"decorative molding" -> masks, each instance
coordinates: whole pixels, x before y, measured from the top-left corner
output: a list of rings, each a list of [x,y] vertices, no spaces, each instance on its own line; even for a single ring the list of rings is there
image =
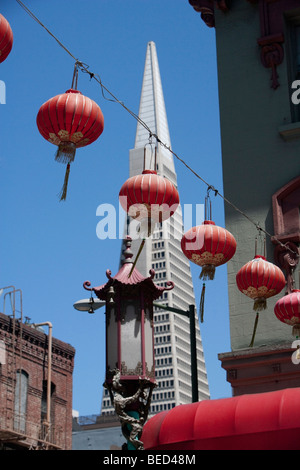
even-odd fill
[[[190,5],[193,7],[196,12],[200,13],[201,18],[208,27],[212,28],[215,26],[214,7],[214,1],[212,0],[189,0]]]
[[[250,4],[259,8],[259,15],[261,35],[257,42],[261,49],[261,61],[263,66],[271,70],[271,87],[275,90],[280,86],[279,79],[277,70],[284,60],[284,51],[283,44],[285,40],[284,34],[285,28],[284,13],[294,9],[299,8],[299,0],[245,0]],[[208,27],[215,27],[215,8],[227,13],[230,9],[230,0],[189,0],[190,5],[194,8],[194,10],[200,13],[202,19]]]
[[[257,40],[257,41],[261,48],[261,61],[264,67],[271,69],[271,86],[275,91],[279,86],[279,82],[278,78],[277,67],[282,64],[284,57],[284,52],[282,44],[284,43],[284,35],[281,33],[277,35],[264,36]]]
[[[15,350],[19,355],[20,351],[20,345],[22,348],[22,353],[39,360],[44,358],[48,353],[47,349],[48,345],[48,335],[17,320],[15,320],[15,333],[14,344]],[[74,366],[74,362],[75,350],[72,346],[53,337],[52,349],[53,359],[53,363],[58,367],[72,371]],[[12,351],[13,343],[12,344],[13,334],[13,319],[4,314],[0,313],[0,338],[4,339],[8,351]],[[22,338],[19,337],[22,333]]]
[[[282,0],[259,0],[258,4],[259,6],[261,36],[257,41],[257,42],[261,48],[261,61],[264,67],[271,69],[271,86],[275,91],[279,86],[277,67],[283,62],[284,56],[284,51],[283,47],[284,39],[284,30],[283,13]]]
[[[278,190],[272,197],[274,232],[275,236],[271,240],[275,244],[274,253],[274,257],[277,264],[285,271],[287,283],[286,293],[290,293],[294,286],[293,274],[299,262],[300,226],[299,206],[300,186],[300,177],[297,177]],[[283,245],[278,244],[279,240]]]
[[[274,388],[274,384],[276,381],[276,389],[281,390],[287,388],[300,387],[300,369],[294,365],[291,359],[295,350],[292,346],[292,341],[287,342],[264,345],[252,348],[242,349],[220,354],[218,356],[223,368],[227,373],[227,381],[231,384],[233,397],[247,394],[267,392]],[[238,376],[236,379],[233,374],[228,374],[233,370],[238,370]]]
[[[275,261],[281,268],[286,274],[286,282],[287,280],[286,289],[286,294],[291,293],[294,288],[295,288],[293,274],[299,262],[299,250],[296,244],[291,242],[287,242],[284,246],[278,245],[275,247],[274,254]]]

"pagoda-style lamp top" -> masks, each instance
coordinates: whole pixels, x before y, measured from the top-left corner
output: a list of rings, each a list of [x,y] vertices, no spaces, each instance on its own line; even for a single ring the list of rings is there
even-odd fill
[[[153,306],[153,301],[159,299],[165,291],[173,289],[174,283],[170,281],[164,286],[156,285],[153,281],[155,273],[151,268],[149,277],[144,277],[133,265],[133,255],[131,251],[131,237],[126,237],[126,247],[123,253],[123,260],[121,268],[113,278],[109,269],[106,273],[108,281],[99,287],[92,287],[89,281],[84,282],[84,288],[95,293],[98,299],[106,301],[106,382],[111,383],[115,371],[120,371],[120,381],[138,381],[145,378],[155,381],[154,360]]]

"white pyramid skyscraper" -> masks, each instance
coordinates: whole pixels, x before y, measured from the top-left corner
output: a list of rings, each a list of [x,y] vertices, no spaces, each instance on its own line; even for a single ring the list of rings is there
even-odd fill
[[[158,387],[154,390],[150,414],[154,414],[163,410],[170,409],[179,404],[192,403],[190,339],[189,319],[184,316],[156,308],[154,313],[155,359],[156,380]],[[149,275],[149,270],[153,268],[156,272],[154,282],[159,285],[163,285],[168,281],[173,281],[175,285],[174,289],[164,293],[164,298],[158,301],[164,305],[187,311],[191,304],[195,305],[195,299],[189,262],[182,252],[180,243],[183,232],[183,219],[180,205],[172,217],[161,224],[157,224],[151,238],[147,238],[145,245],[137,263],[137,268],[144,276]],[[155,43],[148,42],[139,111],[139,117],[148,127],[166,146],[171,148],[171,144]],[[155,136],[149,140],[149,131],[138,122],[137,127],[134,149],[129,151],[129,176],[140,174],[144,168],[144,150],[146,149],[145,169],[154,169],[154,161],[156,153],[156,170],[158,174],[167,178],[177,187],[177,179],[172,153],[156,142]],[[198,374],[198,395],[200,400],[209,398],[209,390],[202,344],[198,320],[196,319],[197,366]],[[113,412],[108,395],[104,391],[101,414]],[[142,239],[132,241],[132,251],[136,255]]]

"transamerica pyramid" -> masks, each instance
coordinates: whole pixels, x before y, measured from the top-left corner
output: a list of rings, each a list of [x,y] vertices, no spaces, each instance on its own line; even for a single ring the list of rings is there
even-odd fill
[[[171,148],[171,143],[158,61],[155,42],[148,42],[147,48],[139,110],[139,118],[151,130],[152,136],[146,128],[138,121],[134,148],[129,151],[129,177],[139,174],[145,169],[155,169],[159,175],[168,178],[177,188],[177,178],[172,154],[166,147]],[[154,315],[155,369],[157,387],[153,393],[150,414],[155,414],[161,411],[170,409],[180,404],[192,402],[190,338],[190,330],[189,319],[184,316],[155,307]],[[159,285],[166,285],[166,281],[173,281],[175,285],[173,290],[165,292],[159,302],[165,306],[174,307],[185,311],[189,310],[189,305],[195,305],[195,298],[189,262],[181,250],[180,243],[183,232],[183,219],[181,206],[179,206],[174,215],[168,220],[156,225],[151,237],[148,237],[137,263],[137,269],[145,276],[149,275],[150,268],[155,270],[154,282]],[[196,317],[196,331],[198,386],[198,400],[209,399],[209,390],[199,324]],[[114,413],[107,391],[104,389],[101,413],[103,415]],[[140,238],[132,242],[132,253],[137,254],[141,242]],[[156,135],[164,145],[157,144],[155,136]],[[128,234],[128,219],[124,232]]]

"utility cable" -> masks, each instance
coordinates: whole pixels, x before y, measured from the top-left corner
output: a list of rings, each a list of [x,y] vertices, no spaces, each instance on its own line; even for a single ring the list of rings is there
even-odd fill
[[[223,200],[225,202],[244,217],[255,226],[259,233],[263,232],[267,236],[277,243],[282,247],[286,249],[298,258],[299,258],[299,253],[294,252],[287,244],[284,244],[274,236],[264,229],[256,222],[223,195],[215,188],[206,181],[181,158],[167,145],[160,140],[159,136],[152,132],[148,125],[135,113],[132,111],[109,90],[103,83],[99,75],[90,71],[88,65],[78,60],[75,56],[32,12],[21,0],[16,0],[19,5],[24,9],[26,13],[42,27],[58,44],[75,61],[75,65],[83,72],[89,74],[90,78],[95,80],[101,87],[103,98],[110,101],[115,102],[122,106],[134,119],[149,132],[149,140],[153,137],[156,139],[158,144],[159,144],[167,150],[190,171],[208,187],[208,191],[210,190],[214,191],[216,196],[219,195]],[[110,95],[112,99],[108,99],[105,95],[104,91]]]

